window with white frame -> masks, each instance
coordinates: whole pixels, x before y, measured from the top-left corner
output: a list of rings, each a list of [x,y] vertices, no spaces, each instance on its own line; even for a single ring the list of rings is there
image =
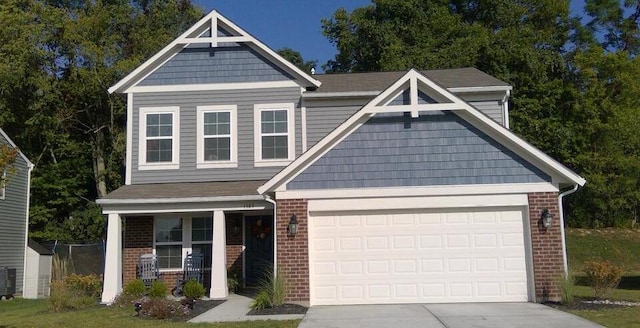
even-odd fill
[[[156,107],[154,108],[140,108],[139,147],[139,170],[165,169],[179,169],[179,107]]]
[[[197,111],[198,118],[197,121],[197,168],[214,168],[237,167],[237,106],[233,105],[227,105],[225,106],[198,106]]]
[[[295,126],[294,106],[291,102],[287,104],[255,104],[254,110],[255,150],[254,148],[255,166],[279,166],[286,165],[292,161],[295,157],[295,140],[294,136]]]
[[[212,255],[213,218],[211,216],[201,215],[203,216],[183,217],[176,217],[168,216],[156,217],[154,221],[154,251],[158,258],[158,265],[160,270],[167,271],[177,271],[183,269],[184,256],[189,253],[198,254],[203,254],[204,268],[211,268]]]

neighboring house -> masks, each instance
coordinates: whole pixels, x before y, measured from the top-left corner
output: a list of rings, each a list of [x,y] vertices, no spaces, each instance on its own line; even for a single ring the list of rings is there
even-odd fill
[[[1,177],[0,184],[0,270],[5,268],[16,269],[16,293],[21,295],[25,287],[25,279],[27,244],[30,186],[30,178],[33,164],[19,151],[14,164],[15,172],[7,170],[0,172]],[[13,148],[18,148],[2,129],[0,129],[0,145],[8,145]]]
[[[136,262],[141,253],[156,253],[165,280],[172,284],[181,271],[184,256],[191,252],[203,253],[208,267],[206,282],[212,298],[227,297],[227,270],[238,273],[251,286],[269,266],[288,279],[290,301],[308,301],[311,305],[434,302],[478,302],[541,301],[560,298],[555,282],[566,269],[561,198],[584,184],[585,180],[508,130],[508,99],[512,87],[474,68],[442,70],[324,75],[309,75],[291,64],[214,10],[166,47],[108,90],[127,95],[126,184],[98,201],[109,218],[103,302],[111,302],[125,283],[135,278]],[[553,218],[549,228],[542,225],[542,217]]]

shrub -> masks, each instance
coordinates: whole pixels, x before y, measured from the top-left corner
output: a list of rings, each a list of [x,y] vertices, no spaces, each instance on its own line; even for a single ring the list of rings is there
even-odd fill
[[[189,280],[185,285],[183,289],[183,292],[184,296],[190,299],[198,299],[202,298],[205,294],[205,289],[203,285],[201,284],[196,280]]]
[[[575,276],[571,273],[567,275],[563,273],[559,278],[557,284],[559,288],[561,293],[562,303],[566,305],[573,304],[575,292],[576,290],[575,286],[576,286]]]
[[[60,281],[53,281],[50,286],[51,293],[48,300],[50,309],[56,312],[60,312],[68,310],[74,310],[89,307],[97,304],[97,299],[93,296],[87,296],[76,288],[70,288],[64,280]]]
[[[57,253],[54,257],[53,255],[52,264],[52,281],[60,281],[64,279],[67,275],[68,271],[68,259],[66,258],[60,257]]]
[[[288,292],[288,286],[286,276],[281,272],[274,276],[273,270],[267,270],[264,275],[264,278],[259,281],[259,291],[256,299],[252,302],[251,307],[252,309],[256,310],[284,305],[286,295]]]
[[[141,301],[141,305],[140,316],[148,316],[157,319],[170,319],[174,318],[181,317],[189,313],[189,308],[180,304],[182,303],[163,298],[146,298]]]
[[[607,261],[588,261],[584,263],[584,271],[588,285],[593,288],[596,298],[601,298],[607,295],[613,288],[617,287],[622,275],[622,269]]]
[[[80,295],[90,297],[96,298],[100,296],[102,291],[102,277],[94,274],[88,275],[82,275],[72,274],[65,277],[64,281],[67,287],[68,288],[76,292]]]
[[[146,289],[144,284],[142,280],[140,279],[136,279],[131,281],[130,281],[125,285],[123,289],[122,294],[130,296],[139,297],[143,296],[145,292]]]
[[[232,273],[228,273],[227,284],[229,292],[235,293],[235,292],[239,291],[240,288],[242,284],[242,279],[239,274],[238,274],[234,272]]]
[[[149,292],[149,296],[153,298],[165,298],[167,295],[167,288],[163,281],[157,280],[158,281],[154,281],[150,287]]]

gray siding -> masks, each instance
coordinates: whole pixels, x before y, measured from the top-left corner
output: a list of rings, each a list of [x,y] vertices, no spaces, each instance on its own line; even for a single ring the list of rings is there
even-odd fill
[[[503,118],[503,114],[502,107],[500,101],[472,101],[468,103],[476,108],[489,117],[498,123],[504,126]]]
[[[361,105],[351,105],[353,106],[333,107],[307,107],[306,112],[307,149],[308,149],[333,130],[361,108]]]
[[[433,113],[421,113],[420,117],[415,119],[401,114],[376,115],[288,184],[287,189],[320,189],[445,185],[472,184],[523,183],[550,181],[550,177],[456,115],[449,112],[437,112]]]
[[[278,88],[255,90],[208,91],[186,92],[144,93],[134,95],[133,127],[132,172],[132,184],[182,182],[252,180],[269,179],[283,167],[254,167],[254,104],[273,103],[293,103],[295,107],[295,129],[296,157],[301,153],[301,117],[299,108],[300,96],[300,88]],[[157,107],[160,106],[180,106],[180,170],[138,171],[139,107]],[[196,107],[205,105],[237,105],[238,121],[238,168],[196,169]]]
[[[393,100],[388,104],[390,105],[409,105],[410,103],[410,91],[411,90],[407,89]],[[426,94],[419,90],[418,93],[418,103],[421,104],[431,104],[436,103],[438,102]]]
[[[246,45],[233,46],[235,45],[227,43],[215,48],[211,48],[205,44],[189,47],[184,49],[139,83],[140,86],[190,84],[249,82],[281,81],[294,79]]]
[[[24,273],[25,231],[27,222],[26,217],[28,206],[27,202],[28,180],[28,168],[26,163],[23,158],[18,157],[16,163],[17,174],[7,174],[8,180],[5,191],[5,198],[0,200],[0,268],[5,267],[16,268],[16,291],[22,294],[22,289]],[[8,142],[0,134],[0,144],[8,144]]]

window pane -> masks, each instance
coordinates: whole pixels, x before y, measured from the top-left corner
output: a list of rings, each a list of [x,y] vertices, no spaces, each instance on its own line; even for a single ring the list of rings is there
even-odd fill
[[[172,115],[174,114],[169,113],[165,113],[163,114],[159,114],[160,116],[159,123],[162,125],[171,125],[172,123]]]
[[[274,127],[273,123],[267,123],[263,122],[261,125],[261,133],[273,133],[274,131]]]
[[[218,122],[221,123],[230,123],[230,112],[219,112],[218,115]]]
[[[159,128],[159,136],[172,136],[172,126],[170,125],[161,125]]]
[[[153,126],[148,125],[147,127],[147,131],[146,133],[147,137],[154,137],[159,136],[159,128],[157,125],[153,125]]]
[[[146,133],[147,137],[172,136],[172,128],[173,124],[172,119],[172,114],[147,114],[147,120]]]
[[[288,136],[266,136],[262,138],[262,159],[288,159]]]
[[[182,267],[182,249],[181,245],[157,245],[156,248],[156,252],[158,259],[158,264],[159,268],[164,269],[173,269]]]
[[[274,117],[273,111],[261,111],[261,120],[262,122],[269,121],[273,121],[273,117]]]
[[[204,123],[207,124],[213,124],[217,123],[217,113],[213,112],[211,113],[204,113]]]
[[[278,123],[274,123],[274,131],[277,133],[287,133],[287,123],[285,122],[276,122]]]
[[[147,125],[158,125],[159,123],[159,114],[147,114]]]
[[[158,218],[155,220],[156,230],[155,242],[182,242],[182,218]]]
[[[208,161],[225,160],[230,160],[230,138],[226,137],[220,138],[205,138],[204,159]]]
[[[213,218],[207,217],[203,217],[199,218],[192,218],[192,239],[194,242],[199,241],[211,241],[213,232],[212,223]]]
[[[157,139],[155,140],[147,140],[147,159],[146,157],[147,162],[172,162],[172,139]]]
[[[218,134],[222,135],[226,135],[230,134],[230,123],[221,123],[219,124],[218,125]]]
[[[274,121],[285,122],[287,121],[287,111],[285,110],[277,110],[279,111],[274,111]]]
[[[208,244],[196,244],[192,245],[193,253],[196,254],[203,254],[204,266],[206,268],[211,268],[212,258],[212,247],[211,243],[206,243]]]

